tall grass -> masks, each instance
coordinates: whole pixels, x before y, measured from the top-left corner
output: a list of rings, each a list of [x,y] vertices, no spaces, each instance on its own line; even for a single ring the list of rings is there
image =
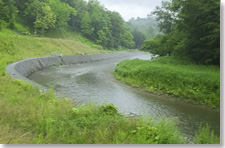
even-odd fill
[[[193,140],[195,144],[220,144],[220,140],[219,137],[215,136],[213,131],[211,131],[209,125],[207,124],[204,126],[201,125],[199,129],[196,133],[194,140]]]
[[[122,62],[118,64],[115,70],[115,77],[123,81],[136,87],[141,87],[149,91],[157,93],[166,93],[170,94],[184,98],[188,101],[199,104],[203,104],[209,106],[213,108],[219,108],[220,104],[220,71],[219,67],[213,66],[196,65],[196,64],[190,61],[179,59],[175,57],[161,57],[151,61],[146,61],[138,59],[132,60],[127,60]]]

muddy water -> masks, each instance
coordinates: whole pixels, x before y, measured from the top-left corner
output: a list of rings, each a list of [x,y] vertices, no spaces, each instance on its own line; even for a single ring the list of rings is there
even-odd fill
[[[186,136],[190,137],[194,135],[194,131],[198,128],[201,123],[208,123],[215,131],[217,135],[219,135],[220,129],[220,112],[210,109],[204,108],[183,102],[173,98],[169,96],[163,95],[160,96],[152,94],[142,90],[131,87],[119,81],[114,78],[113,73],[115,66],[121,61],[125,59],[131,59],[138,58],[146,60],[149,60],[151,56],[148,54],[140,54],[134,57],[124,58],[119,58],[89,63],[78,64],[69,66],[54,67],[50,69],[45,69],[37,72],[31,75],[29,79],[33,80],[38,83],[45,86],[53,86],[55,90],[59,95],[67,97],[73,99],[77,102],[83,104],[87,104],[91,102],[99,104],[113,104],[120,110],[118,111],[124,114],[139,115],[147,116],[154,115],[156,118],[167,117],[175,118],[178,122],[181,129],[185,134]]]

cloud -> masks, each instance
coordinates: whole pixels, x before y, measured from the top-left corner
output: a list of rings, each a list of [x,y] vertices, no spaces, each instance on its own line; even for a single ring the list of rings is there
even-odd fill
[[[98,0],[104,4],[109,5],[124,5],[122,6],[126,5],[130,6],[128,5],[144,6],[146,7],[150,6],[148,7],[155,6],[157,4],[161,4],[161,0]]]
[[[112,11],[116,11],[120,13],[123,18],[127,21],[131,18],[133,17],[137,18],[135,17],[143,17],[141,18],[147,17],[147,13],[148,14],[154,9],[147,9],[144,7],[140,7],[142,6],[137,7],[134,5],[129,5],[129,7],[127,6],[128,7],[123,7],[115,5],[115,6],[108,7],[108,9]]]
[[[115,11],[119,12],[123,18],[127,21],[131,18],[134,17],[142,17],[142,18],[147,16],[147,14],[149,14],[154,10],[156,6],[160,6],[162,0],[99,0],[101,4],[105,6],[108,10]]]

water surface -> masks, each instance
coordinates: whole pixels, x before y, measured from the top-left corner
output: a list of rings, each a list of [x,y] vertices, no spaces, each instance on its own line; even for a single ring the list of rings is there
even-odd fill
[[[145,116],[149,116],[153,115],[157,118],[167,117],[174,118],[179,121],[179,125],[182,131],[188,136],[193,136],[195,130],[199,127],[201,123],[208,123],[215,131],[217,135],[219,135],[220,127],[220,112],[215,110],[211,109],[204,108],[180,101],[169,96],[163,95],[160,96],[149,93],[140,89],[137,89],[127,85],[119,81],[114,78],[113,73],[115,66],[121,61],[127,59],[133,59],[138,58],[142,59],[147,60],[151,59],[151,54],[137,53],[137,56],[120,58],[113,59],[100,61],[89,63],[85,63],[67,66],[55,67],[49,69],[45,69],[37,72],[31,75],[29,79],[33,80],[38,83],[45,86],[54,86],[54,90],[61,96],[67,97],[72,99],[79,103],[83,104],[87,104],[91,102],[99,104],[113,104],[118,108],[120,113],[127,114],[132,114]]]

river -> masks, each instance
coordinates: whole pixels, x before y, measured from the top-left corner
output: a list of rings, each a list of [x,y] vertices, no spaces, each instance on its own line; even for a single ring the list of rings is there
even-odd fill
[[[118,109],[120,113],[127,115],[134,115],[149,116],[153,115],[157,119],[165,117],[169,118],[173,118],[177,120],[182,131],[189,138],[193,136],[195,132],[199,127],[201,123],[208,123],[214,130],[218,136],[220,133],[220,112],[212,109],[201,107],[184,102],[167,95],[155,95],[140,89],[134,88],[123,83],[114,78],[113,73],[115,67],[121,60],[139,58],[144,60],[148,60],[151,58],[151,54],[141,53],[137,53],[137,56],[130,57],[118,58],[88,63],[82,63],[73,65],[54,67],[36,72],[28,77],[30,79],[42,85],[49,87],[54,87],[54,90],[61,96],[70,98],[81,104],[87,104],[91,102],[98,104],[114,104]]]

